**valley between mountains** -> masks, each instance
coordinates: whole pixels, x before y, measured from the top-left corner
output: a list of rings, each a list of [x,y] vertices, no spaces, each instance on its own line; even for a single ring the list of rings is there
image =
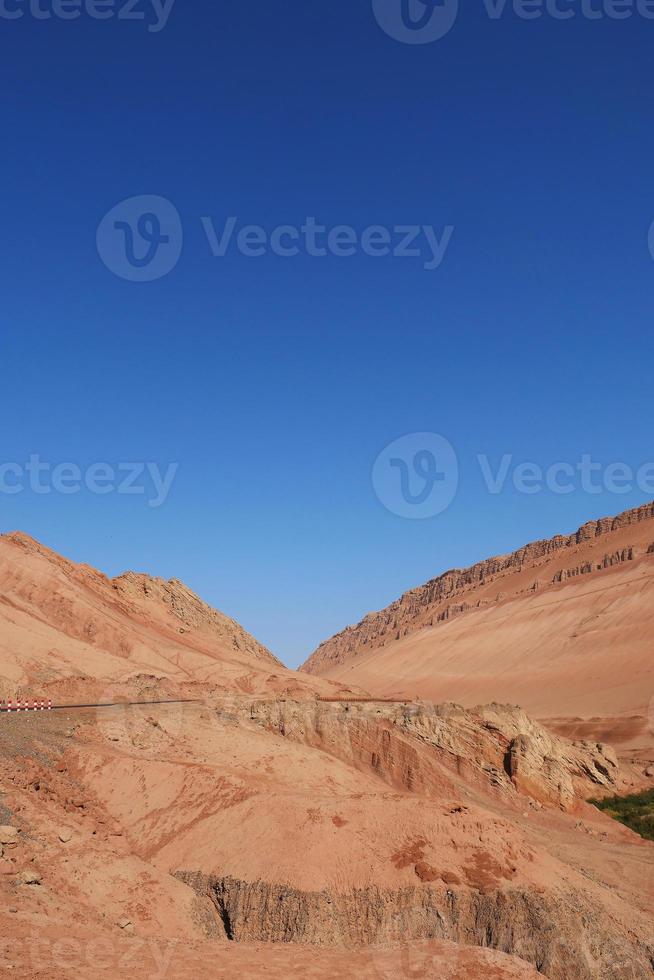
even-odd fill
[[[654,845],[586,801],[654,787],[653,677],[654,504],[432,580],[321,645],[299,673],[289,670],[236,622],[207,605],[180,582],[131,573],[112,580],[88,566],[74,564],[22,533],[0,536],[0,698],[49,697],[57,705],[112,703],[117,706],[0,713],[0,968],[3,976],[104,978],[330,977],[549,978],[553,980],[639,980],[654,974]]]

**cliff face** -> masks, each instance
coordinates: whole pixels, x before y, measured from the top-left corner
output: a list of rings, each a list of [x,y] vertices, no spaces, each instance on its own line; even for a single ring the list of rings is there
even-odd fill
[[[566,811],[573,810],[579,802],[598,792],[614,792],[617,788],[618,762],[612,747],[586,740],[573,742],[550,733],[515,706],[494,704],[467,710],[455,704],[333,704],[318,702],[310,706],[294,701],[274,702],[261,701],[253,704],[240,716],[268,731],[337,757],[355,768],[370,770],[392,788],[434,796],[455,792],[452,777],[464,773],[467,781],[486,791],[498,792],[514,803],[519,794]]]
[[[227,939],[238,942],[299,943],[353,947],[442,938],[464,946],[478,944],[481,936],[488,947],[505,952],[537,967],[538,973],[554,980],[612,980],[623,975],[638,980],[650,979],[652,948],[645,942],[635,942],[626,935],[615,936],[609,917],[599,913],[581,892],[556,895],[542,895],[512,887],[463,890],[431,885],[396,890],[369,888],[346,893],[326,892],[302,892],[287,886],[181,873],[178,878],[212,900]]]
[[[323,673],[357,656],[388,644],[423,628],[447,621],[463,613],[505,600],[511,596],[547,589],[570,578],[595,572],[629,561],[654,549],[654,502],[614,517],[588,522],[571,535],[534,542],[510,554],[488,559],[463,570],[452,570],[407,593],[383,610],[369,614],[355,626],[351,626],[320,645],[300,669],[311,673]],[[634,543],[615,546],[622,537]]]

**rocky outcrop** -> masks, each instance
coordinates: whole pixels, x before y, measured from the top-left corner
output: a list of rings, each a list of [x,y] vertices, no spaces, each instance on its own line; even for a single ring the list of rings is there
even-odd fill
[[[226,643],[232,645],[234,649],[278,666],[282,666],[279,660],[234,620],[207,604],[182,582],[176,579],[166,580],[140,573],[129,572],[112,580],[112,587],[122,596],[161,604],[169,609],[171,613],[181,624],[179,628],[180,633],[196,630],[209,634]]]
[[[616,566],[634,560],[635,554],[633,547],[628,547],[610,554],[605,554],[602,560],[598,562],[587,561],[580,565],[569,568],[559,570],[552,578],[552,583],[559,583],[583,575],[591,574],[593,572]]]
[[[614,792],[619,769],[613,751],[606,745],[568,741],[550,734],[516,707],[493,704],[467,711],[455,704],[298,702],[292,700],[235,702],[228,707],[229,724],[262,729],[269,735],[319,750],[387,783],[389,801],[411,792],[420,810],[427,800],[438,801],[438,817],[427,822],[424,836],[414,836],[398,825],[396,847],[390,850],[390,864],[399,876],[391,886],[382,880],[356,887],[329,882],[317,890],[277,878],[263,880],[181,866],[175,875],[213,903],[217,925],[227,941],[311,944],[355,948],[432,939],[490,948],[523,959],[552,980],[614,980],[619,976],[650,977],[653,952],[646,943],[642,925],[631,931],[608,911],[601,888],[536,850],[517,824],[503,822],[508,814],[524,816],[552,809],[560,820],[571,819],[560,813],[585,806],[583,800],[601,788]],[[385,848],[377,838],[362,837],[358,846],[376,853]],[[346,835],[349,822],[333,816],[329,826]],[[495,811],[480,810],[481,799],[492,799]]]
[[[585,799],[597,786],[608,791],[617,786],[619,771],[617,756],[611,746],[586,741],[572,742],[554,735],[528,717],[520,708],[492,705],[476,709],[485,728],[497,734],[507,746],[505,757],[505,769],[517,791],[541,801],[558,803],[565,810],[573,809],[576,799]]]
[[[400,703],[349,704],[259,701],[240,709],[241,720],[257,724],[284,737],[325,751],[357,767],[370,769],[393,787],[434,796],[453,790],[447,773],[460,775],[486,789],[493,788],[511,798],[519,794],[566,811],[600,791],[615,792],[619,774],[618,760],[611,746],[585,741],[573,742],[550,733],[516,706],[494,704],[469,710],[453,704]]]
[[[512,577],[532,568],[536,571],[547,566],[559,556],[568,560],[580,550],[594,552],[610,535],[654,521],[654,502],[614,517],[588,522],[571,535],[554,537],[529,544],[512,553],[482,561],[466,569],[451,570],[419,587],[410,591],[381,611],[368,614],[355,626],[351,626],[321,644],[300,670],[319,674],[357,654],[381,647],[426,626],[433,626],[492,602],[500,602],[512,595],[539,591],[540,580],[510,588],[490,589],[494,582],[506,581],[510,585]],[[567,564],[551,573],[548,581],[557,584],[578,576],[589,574],[635,559],[636,547],[629,545],[597,558],[593,555],[584,561]],[[456,602],[451,601],[463,594],[473,594],[482,590],[485,594],[476,601],[467,599]]]
[[[530,963],[551,980],[613,980],[624,975],[639,980],[651,977],[654,948],[616,933],[614,925],[580,892],[533,894],[508,885],[504,888],[490,887],[480,879],[467,889],[431,885],[395,890],[368,888],[342,893],[331,891],[311,892],[261,881],[247,882],[230,877],[213,877],[191,872],[178,872],[177,877],[211,899],[226,939],[237,942],[303,943],[351,947],[428,939],[445,939],[464,945],[482,946],[509,953]]]

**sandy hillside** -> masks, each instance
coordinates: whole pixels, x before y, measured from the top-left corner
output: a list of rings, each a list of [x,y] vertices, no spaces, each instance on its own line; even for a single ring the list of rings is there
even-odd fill
[[[457,701],[467,706],[494,699],[518,703],[536,717],[556,719],[559,728],[635,745],[649,737],[650,702],[654,693],[654,503],[614,517],[588,523],[573,535],[535,542],[510,555],[489,559],[471,568],[449,572],[412,591],[382,611],[374,613],[321,645],[302,668],[304,672],[360,686],[378,695]]]

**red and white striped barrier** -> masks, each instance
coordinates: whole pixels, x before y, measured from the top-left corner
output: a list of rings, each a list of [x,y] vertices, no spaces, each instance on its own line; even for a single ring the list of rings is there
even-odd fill
[[[0,711],[13,711],[46,710],[52,710],[53,704],[51,699],[46,700],[43,698],[39,699],[33,698],[30,704],[30,699],[25,699],[17,698],[14,705],[13,699],[9,698],[6,704],[3,702],[0,703]]]

